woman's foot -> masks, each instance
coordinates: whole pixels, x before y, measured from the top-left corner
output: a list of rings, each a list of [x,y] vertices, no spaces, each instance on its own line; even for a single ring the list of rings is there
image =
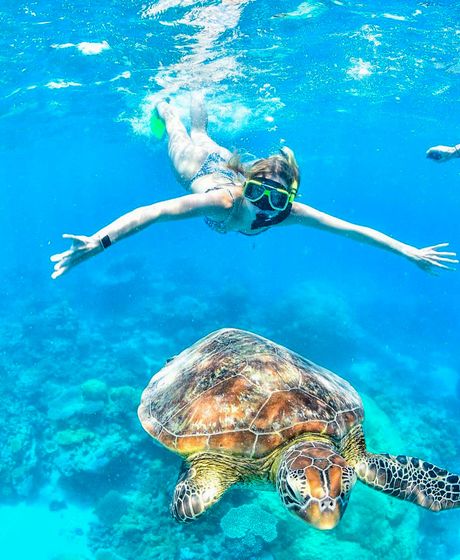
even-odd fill
[[[171,116],[172,111],[168,101],[162,100],[164,101],[160,101],[156,106],[156,109],[160,118],[166,121],[169,116]]]

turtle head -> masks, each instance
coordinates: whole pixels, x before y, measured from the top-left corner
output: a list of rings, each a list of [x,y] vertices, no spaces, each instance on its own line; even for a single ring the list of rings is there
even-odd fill
[[[347,506],[350,492],[356,480],[355,472],[346,462],[344,458],[335,452],[332,445],[318,441],[300,442],[292,446],[285,451],[281,459],[276,476],[276,486],[283,502],[290,511],[315,527],[324,530],[334,528],[340,520]]]

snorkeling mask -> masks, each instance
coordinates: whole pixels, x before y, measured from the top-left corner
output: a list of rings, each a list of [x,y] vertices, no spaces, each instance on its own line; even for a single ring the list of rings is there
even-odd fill
[[[295,195],[294,195],[285,189],[283,185],[282,185],[274,180],[256,177],[245,182],[243,192],[243,196],[248,200],[263,210],[271,210],[284,211],[290,202],[291,204],[294,199]]]
[[[287,190],[285,186],[274,180],[261,177],[257,177],[245,181],[243,188],[243,196],[252,203],[259,208],[262,212],[258,213],[256,219],[250,229],[258,229],[262,227],[268,227],[281,222],[289,216],[298,188],[298,181],[294,179],[290,185],[290,190]],[[289,148],[284,147],[280,150],[290,165],[296,165],[294,154]]]

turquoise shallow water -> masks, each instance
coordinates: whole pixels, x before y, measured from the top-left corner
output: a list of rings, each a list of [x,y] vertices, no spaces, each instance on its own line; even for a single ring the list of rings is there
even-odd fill
[[[234,488],[203,519],[181,527],[167,512],[180,466],[179,458],[154,445],[137,421],[136,410],[142,389],[165,360],[216,328],[234,326],[258,332],[337,372],[352,383],[364,398],[368,444],[375,451],[412,454],[460,473],[458,433],[460,386],[458,347],[460,309],[458,272],[429,276],[395,255],[314,230],[281,227],[251,240],[238,235],[216,236],[199,220],[158,225],[131,238],[52,283],[49,255],[66,248],[62,232],[90,234],[128,210],[182,193],[168,164],[165,143],[152,140],[147,123],[151,109],[158,100],[168,95],[186,120],[190,88],[203,89],[208,102],[211,133],[221,144],[263,157],[285,143],[295,150],[302,172],[301,201],[337,216],[381,230],[417,247],[447,241],[460,251],[458,221],[460,206],[458,161],[438,165],[424,158],[428,146],[460,142],[454,117],[459,95],[459,9],[450,2],[310,2],[205,1],[103,2],[8,2],[1,8],[0,125],[0,204],[2,219],[1,301],[0,556],[16,560],[121,560],[210,558],[311,559],[335,556],[343,558],[454,559],[460,555],[459,511],[433,514],[357,485],[340,526],[332,532],[320,533],[290,516],[271,487]]]

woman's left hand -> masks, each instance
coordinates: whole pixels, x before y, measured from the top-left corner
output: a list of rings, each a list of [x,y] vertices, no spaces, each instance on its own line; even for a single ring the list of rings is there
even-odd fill
[[[414,247],[411,247],[407,254],[408,258],[423,270],[432,274],[436,273],[436,268],[439,268],[452,271],[457,270],[452,265],[457,264],[459,261],[455,258],[457,253],[449,251],[444,251],[438,250],[448,246],[450,243],[441,243],[439,244],[419,249]]]

